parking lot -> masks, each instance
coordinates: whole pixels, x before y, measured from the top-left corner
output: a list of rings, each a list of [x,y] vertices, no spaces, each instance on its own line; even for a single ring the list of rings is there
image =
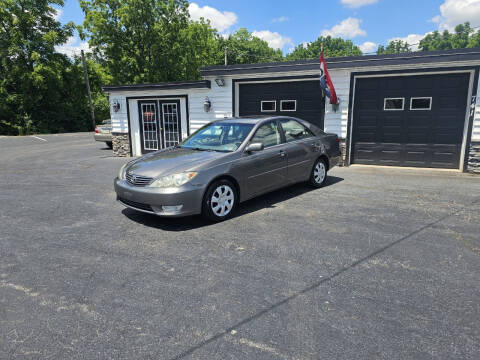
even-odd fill
[[[476,359],[480,358],[480,177],[448,171],[391,169],[355,166],[333,169],[327,186],[315,191],[301,184],[242,203],[234,219],[211,225],[199,217],[164,219],[126,209],[115,201],[112,181],[125,159],[117,158],[101,143],[95,143],[90,133],[0,139],[0,359],[58,359],[355,359]]]

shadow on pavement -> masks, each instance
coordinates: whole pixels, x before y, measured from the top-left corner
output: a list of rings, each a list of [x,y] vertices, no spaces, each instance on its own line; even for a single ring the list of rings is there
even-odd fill
[[[315,189],[305,184],[295,184],[257,197],[239,204],[234,214],[231,219],[266,208],[275,208],[277,204],[290,199],[312,191],[321,191],[329,186],[334,185],[344,180],[343,178],[332,176],[328,176],[326,183],[321,189]],[[166,218],[139,212],[126,208],[121,212],[131,220],[146,226],[167,231],[185,231],[212,225],[214,224],[204,219],[200,216],[192,216],[181,218]]]

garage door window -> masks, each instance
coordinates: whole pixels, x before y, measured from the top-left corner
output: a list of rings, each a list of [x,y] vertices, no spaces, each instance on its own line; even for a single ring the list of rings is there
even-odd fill
[[[385,98],[384,101],[384,110],[387,111],[400,111],[404,110],[404,105],[405,99],[403,98]]]
[[[280,105],[281,111],[296,111],[296,100],[281,100]]]
[[[276,110],[276,101],[274,100],[270,101],[270,100],[266,101],[261,101],[261,112],[275,112]]]
[[[416,98],[411,98],[410,105],[410,110],[431,110],[432,101],[432,97],[414,97]]]
[[[288,120],[284,119],[286,120],[281,120],[281,125],[284,131],[286,140],[288,142],[299,140],[310,137],[315,136],[310,131],[310,130],[305,127],[298,122],[294,120]]]

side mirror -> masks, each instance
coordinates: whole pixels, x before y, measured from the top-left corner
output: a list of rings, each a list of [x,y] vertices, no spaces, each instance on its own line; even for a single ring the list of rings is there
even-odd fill
[[[245,150],[247,152],[253,152],[260,151],[264,149],[264,144],[262,143],[252,143],[248,145]]]

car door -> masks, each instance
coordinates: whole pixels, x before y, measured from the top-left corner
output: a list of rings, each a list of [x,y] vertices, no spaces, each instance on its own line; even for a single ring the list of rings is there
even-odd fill
[[[321,143],[310,130],[294,119],[280,119],[281,130],[283,131],[286,143],[285,147],[287,162],[287,180],[292,183],[294,182],[307,180],[309,178],[314,162],[317,158],[321,149]]]
[[[240,170],[244,177],[245,199],[254,196],[282,186],[287,182],[287,163],[285,149],[285,145],[282,140],[282,136],[279,128],[279,124],[275,121],[269,121],[258,128],[248,143],[261,143],[265,146],[263,150],[249,153],[245,152],[240,162]]]

